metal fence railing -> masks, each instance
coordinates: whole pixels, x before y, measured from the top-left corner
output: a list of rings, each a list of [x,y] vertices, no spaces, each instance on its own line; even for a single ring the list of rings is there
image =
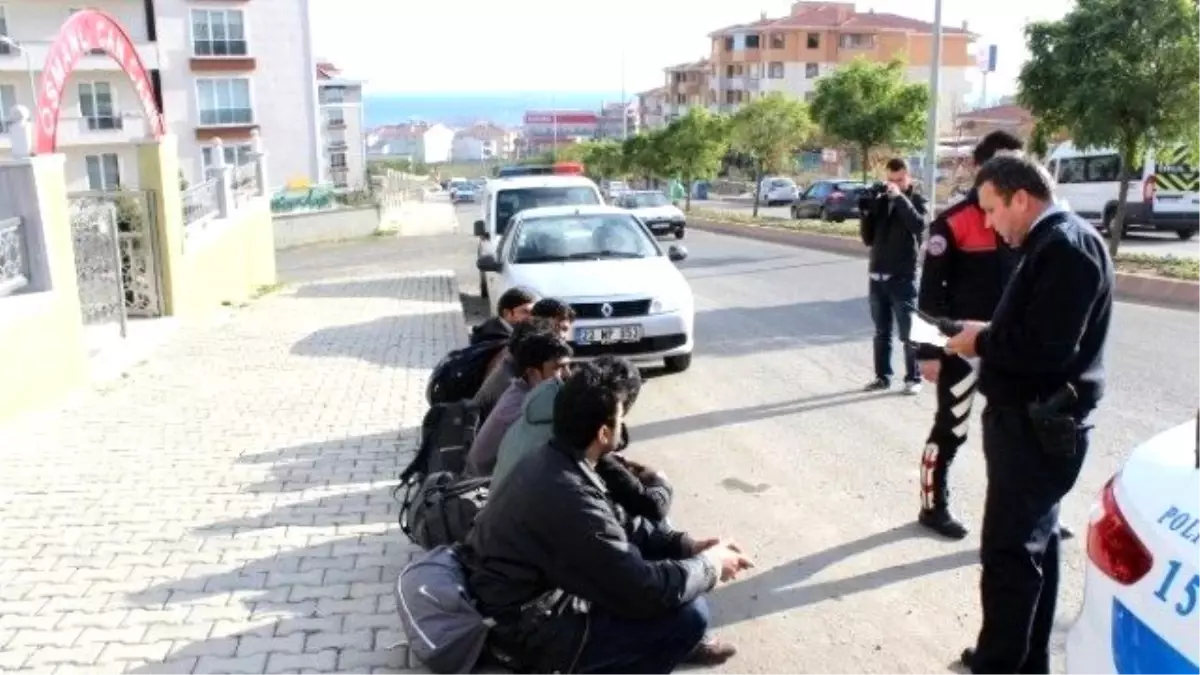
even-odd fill
[[[182,193],[182,201],[183,221],[185,230],[190,227],[216,217],[220,211],[219,181],[215,179],[210,179],[189,188]]]
[[[13,294],[26,288],[29,283],[29,265],[28,250],[22,225],[23,221],[19,218],[0,219],[0,297]]]
[[[233,167],[232,173],[232,190],[235,204],[239,206],[249,200],[262,194],[259,184],[258,175],[258,161],[253,159]]]

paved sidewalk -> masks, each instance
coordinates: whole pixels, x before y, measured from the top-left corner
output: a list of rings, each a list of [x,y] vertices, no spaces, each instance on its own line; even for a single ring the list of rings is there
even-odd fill
[[[104,390],[89,393],[60,410],[24,419],[0,430],[0,670],[48,672],[402,672],[412,669],[394,605],[392,582],[413,549],[398,530],[390,487],[415,445],[415,429],[425,411],[423,388],[430,369],[464,332],[455,279],[446,271],[405,276],[376,276],[306,283],[233,312],[233,319],[211,325],[183,328],[147,362]]]

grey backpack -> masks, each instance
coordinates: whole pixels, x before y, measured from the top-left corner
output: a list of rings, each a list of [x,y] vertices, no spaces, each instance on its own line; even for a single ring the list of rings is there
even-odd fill
[[[440,546],[429,551],[416,555],[399,575],[396,588],[397,607],[411,653],[435,673],[470,673],[483,653],[489,631],[495,621],[480,615],[467,589],[465,572],[453,547]]]

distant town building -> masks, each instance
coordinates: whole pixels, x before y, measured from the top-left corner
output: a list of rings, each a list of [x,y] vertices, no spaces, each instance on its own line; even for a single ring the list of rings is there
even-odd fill
[[[666,122],[665,110],[667,98],[667,86],[660,86],[637,95],[637,115],[639,128],[656,129],[665,126]]]
[[[598,118],[596,138],[602,140],[621,140],[627,136],[636,135],[640,125],[637,104],[619,103],[603,104]]]
[[[522,151],[527,154],[537,154],[549,151],[555,147],[588,141],[597,137],[600,116],[595,112],[574,110],[529,111],[524,114],[522,133]]]
[[[328,62],[318,60],[317,67],[318,100],[321,111],[319,119],[321,135],[322,167],[323,177],[338,187],[360,187],[366,183],[366,156],[362,82],[345,78],[337,67]]]
[[[666,80],[662,97],[662,116],[664,124],[684,115],[693,106],[708,107],[715,111],[722,109],[717,104],[717,96],[711,76],[713,65],[707,58],[671,66],[664,69]]]
[[[372,131],[367,138],[369,156],[373,158],[390,159],[406,159],[427,164],[436,164],[450,161],[455,131],[439,123],[431,124],[423,122],[415,122],[407,124],[382,126]]]
[[[451,154],[454,162],[474,162],[513,157],[518,133],[488,122],[479,122],[469,127],[459,130],[454,137]]]
[[[1008,131],[1028,141],[1035,123],[1032,113],[1027,109],[1015,104],[1001,104],[958,113],[954,120],[955,135],[964,139],[977,139],[993,131],[1000,130]]]

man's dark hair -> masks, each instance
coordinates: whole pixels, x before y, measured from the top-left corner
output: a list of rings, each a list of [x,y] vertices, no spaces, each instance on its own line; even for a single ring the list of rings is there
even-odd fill
[[[985,163],[978,171],[975,181],[975,188],[979,189],[986,183],[990,183],[998,196],[1007,204],[1015,193],[1022,190],[1038,200],[1049,202],[1053,199],[1053,180],[1045,169],[1036,161],[1023,155],[1001,152]]]
[[[531,312],[534,317],[542,317],[559,321],[574,321],[576,317],[576,313],[572,307],[567,303],[557,298],[551,297],[547,297],[539,300],[533,305]]]
[[[555,397],[552,430],[555,438],[570,448],[581,451],[591,444],[602,426],[615,427],[617,414],[620,405],[628,400],[627,381],[593,363],[584,363],[577,366],[564,383]]]
[[[497,304],[497,310],[500,314],[537,301],[537,297],[529,290],[521,287],[515,287],[507,290],[499,297]]]
[[[985,135],[973,149],[972,157],[976,167],[981,166],[995,156],[998,151],[1019,151],[1023,149],[1023,142],[1019,137],[1005,130],[996,130]]]
[[[516,347],[520,342],[530,335],[539,334],[549,334],[555,332],[555,327],[552,321],[548,319],[539,317],[534,317],[520,322],[513,327],[513,331],[509,339],[508,345],[510,353],[515,353]]]
[[[634,364],[627,359],[610,355],[604,355],[594,360],[593,364],[610,375],[614,379],[622,383],[623,389],[627,392],[625,402],[625,411],[630,410],[638,398],[643,382],[640,371]]]
[[[514,345],[513,354],[517,373],[522,375],[529,369],[540,369],[549,361],[572,357],[573,352],[568,343],[555,333],[545,332],[536,332],[526,336]]]
[[[888,172],[895,172],[908,170],[908,164],[903,158],[892,158],[886,163],[885,167]]]

